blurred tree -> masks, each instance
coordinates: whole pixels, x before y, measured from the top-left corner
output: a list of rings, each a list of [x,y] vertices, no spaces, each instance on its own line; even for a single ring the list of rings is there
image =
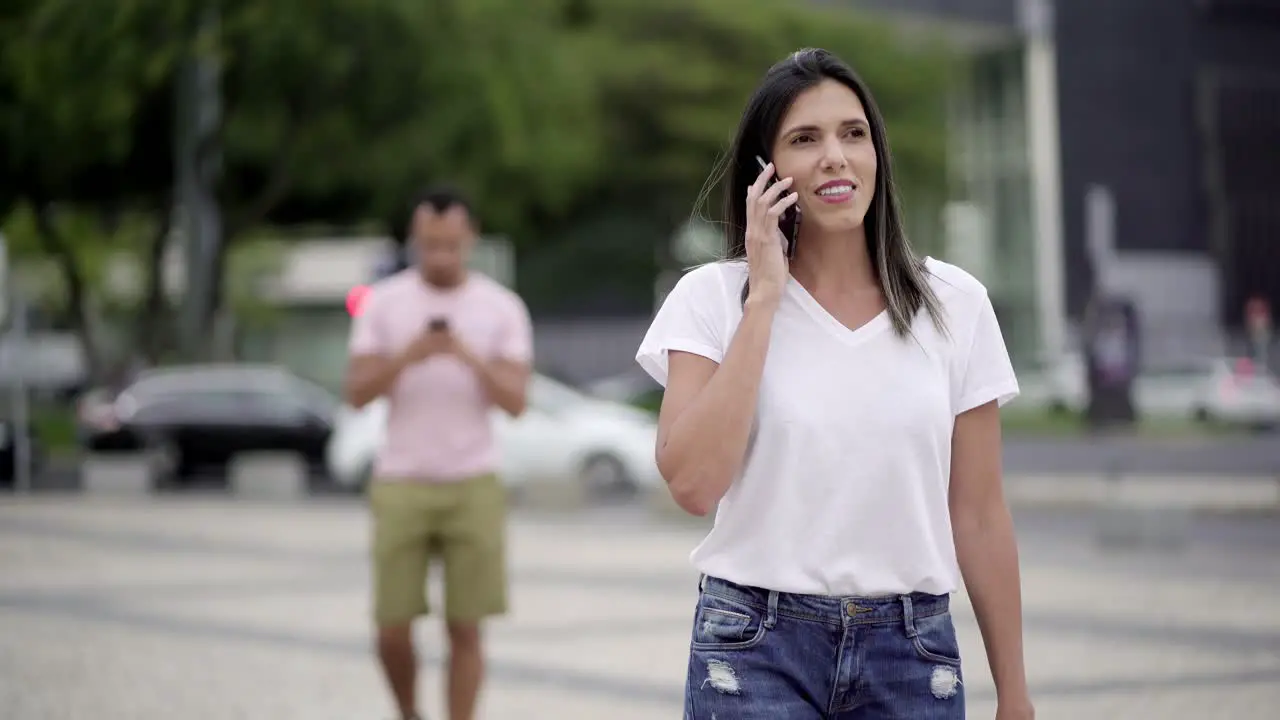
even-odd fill
[[[181,60],[193,53],[217,53],[223,63],[222,179],[217,192],[224,216],[224,241],[210,271],[221,281],[227,250],[250,229],[271,222],[349,223],[390,212],[431,176],[453,176],[478,195],[494,198],[485,211],[500,226],[514,226],[536,206],[552,213],[576,194],[566,176],[589,176],[596,158],[589,126],[595,105],[569,55],[539,52],[552,16],[536,7],[482,0],[434,4],[407,0],[326,0],[322,13],[310,0],[220,0],[221,28],[216,38],[196,35],[196,0],[19,0],[0,11],[0,135],[13,150],[0,165],[0,210],[27,205],[35,217],[29,249],[53,259],[64,277],[70,320],[96,358],[88,314],[94,263],[112,249],[90,234],[69,232],[60,225],[59,212],[97,215],[106,226],[121,212],[140,207],[158,222],[145,250],[149,291],[138,321],[144,338],[156,339],[167,318],[160,267],[172,201],[175,74]],[[536,95],[521,90],[543,83],[548,86]]]
[[[426,76],[414,90],[425,102],[420,115],[391,134],[370,160],[368,203],[389,219],[392,231],[401,230],[411,192],[430,182],[443,181],[457,185],[478,201],[482,221],[490,231],[509,235],[517,245],[535,244],[545,236],[543,231],[570,223],[579,198],[599,181],[606,151],[597,67],[565,33],[556,3],[503,0],[436,0],[424,28],[417,60]]]
[[[432,179],[450,179],[483,199],[486,222],[520,240],[531,217],[558,223],[584,187],[595,181],[602,146],[594,77],[581,58],[555,40],[560,16],[552,4],[503,1],[327,0],[321,9],[309,0],[218,0],[222,24],[217,38],[195,34],[201,3],[191,0],[15,0],[0,16],[0,132],[14,152],[0,166],[0,211],[22,202],[34,209],[38,240],[31,248],[55,260],[64,276],[71,322],[93,345],[86,316],[94,264],[109,248],[84,236],[70,237],[58,224],[58,207],[98,213],[105,223],[123,209],[141,207],[159,221],[145,251],[150,290],[138,323],[152,340],[167,323],[160,267],[172,201],[175,72],[190,53],[218,53],[223,63],[222,179],[217,190],[224,217],[224,243],[211,271],[220,279],[227,251],[248,229],[267,223],[345,224],[401,213],[411,192]]]
[[[319,5],[310,0],[223,0],[219,49],[223,62],[222,175],[217,194],[223,214],[224,236],[212,269],[219,292],[214,307],[225,305],[227,256],[236,243],[264,225],[303,223],[341,226],[368,218],[394,179],[388,172],[389,160],[410,167],[418,160],[413,147],[402,142],[422,131],[433,99],[426,91],[430,72],[425,51],[431,4],[407,0],[327,0]]]
[[[908,46],[850,11],[779,0],[340,0],[216,0],[222,24],[217,37],[197,36],[198,0],[8,0],[0,11],[0,135],[8,151],[0,162],[0,217],[18,204],[31,209],[32,247],[54,259],[64,277],[73,325],[87,333],[88,298],[103,254],[125,246],[145,258],[147,287],[138,320],[142,337],[162,345],[168,315],[159,270],[172,202],[175,70],[191,53],[217,53],[223,63],[222,173],[218,193],[224,216],[224,251],[211,269],[221,280],[227,249],[262,226],[349,226],[380,217],[399,230],[411,192],[431,180],[453,181],[476,198],[487,231],[511,236],[520,254],[520,287],[538,308],[572,307],[610,293],[623,307],[648,305],[659,248],[688,217],[715,161],[727,144],[747,97],[769,65],[798,47],[821,44],[849,59],[874,88],[886,115],[900,173],[909,191],[942,184],[947,58],[929,47]],[[135,214],[152,218],[148,234],[132,241],[111,229]],[[97,217],[102,233],[72,232],[71,218]]]
[[[536,307],[551,310],[581,308],[585,297],[627,295],[632,307],[648,307],[660,255],[672,233],[695,213],[719,219],[719,187],[712,187],[709,207],[694,207],[718,157],[726,150],[747,99],[769,66],[800,47],[823,46],[848,60],[872,87],[886,117],[900,180],[911,197],[925,198],[941,190],[945,176],[945,107],[949,61],[938,44],[906,43],[878,22],[867,20],[848,8],[775,0],[567,0],[562,3],[564,33],[573,49],[598,77],[607,144],[598,166],[599,178],[574,206],[571,225],[546,229],[537,253],[521,265],[522,286]]]
[[[0,211],[27,208],[32,233],[15,235],[15,255],[37,252],[51,259],[60,271],[66,292],[66,309],[72,328],[81,334],[93,368],[100,371],[98,347],[89,317],[90,279],[97,274],[101,262],[122,240],[115,231],[124,215],[135,205],[144,205],[153,219],[150,246],[159,248],[168,230],[165,203],[154,200],[158,189],[164,197],[169,172],[167,145],[156,147],[155,138],[166,130],[164,91],[181,44],[175,42],[187,8],[183,1],[159,2],[148,0],[11,0],[0,11],[0,134],[7,152],[0,166]],[[100,223],[99,232],[85,232],[83,208],[91,206]]]

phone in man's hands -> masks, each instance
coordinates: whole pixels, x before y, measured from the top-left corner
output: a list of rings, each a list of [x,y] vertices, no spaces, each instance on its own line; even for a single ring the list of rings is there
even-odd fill
[[[785,254],[790,261],[794,256],[800,221],[800,212],[797,202],[785,210],[779,220],[779,228],[786,241]],[[769,165],[766,160],[760,156],[755,156],[762,171]],[[775,168],[775,176],[769,179],[769,188],[778,181]]]

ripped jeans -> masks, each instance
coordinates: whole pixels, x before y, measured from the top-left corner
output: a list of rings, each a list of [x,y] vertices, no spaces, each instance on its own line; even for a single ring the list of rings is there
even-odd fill
[[[703,582],[694,623],[686,685],[685,720],[964,720],[965,707],[958,642],[949,609],[949,597],[918,593],[878,598],[831,597],[783,593],[742,586],[708,576]]]

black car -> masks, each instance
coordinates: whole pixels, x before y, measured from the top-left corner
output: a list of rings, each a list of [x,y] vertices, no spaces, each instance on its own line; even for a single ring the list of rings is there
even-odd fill
[[[79,404],[80,439],[86,450],[97,453],[152,451],[160,454],[174,479],[181,481],[210,472],[221,476],[234,455],[249,451],[291,451],[302,455],[316,477],[324,475],[324,451],[341,402],[326,390],[277,366],[225,364],[169,367],[141,372],[133,381],[116,392],[100,389],[87,394]]]

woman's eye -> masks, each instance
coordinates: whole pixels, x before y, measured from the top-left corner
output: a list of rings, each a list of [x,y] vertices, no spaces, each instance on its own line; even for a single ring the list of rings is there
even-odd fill
[[[799,144],[803,142],[808,142],[811,138],[807,135],[800,135],[795,137],[791,140],[791,144]]]

